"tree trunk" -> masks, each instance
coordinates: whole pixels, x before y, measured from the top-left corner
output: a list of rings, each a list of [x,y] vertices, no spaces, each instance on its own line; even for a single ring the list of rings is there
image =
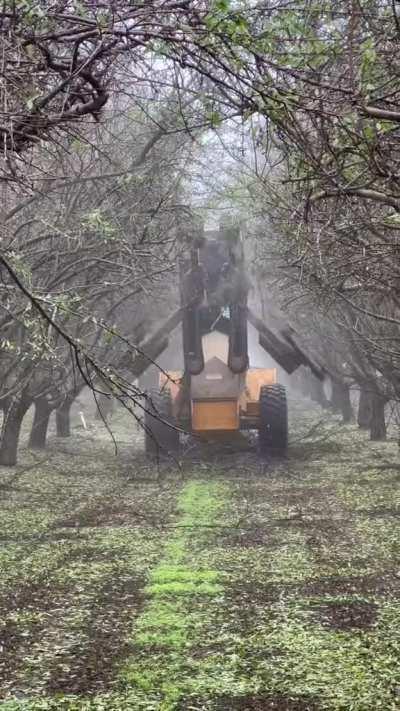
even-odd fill
[[[70,412],[73,400],[67,398],[62,405],[56,410],[56,431],[57,437],[67,438],[71,435],[70,416]]]
[[[5,466],[12,466],[16,465],[19,439],[22,422],[25,415],[30,405],[30,401],[24,399],[20,400],[12,400],[8,407],[4,408],[4,415],[1,432],[0,443],[0,465]]]
[[[340,386],[338,382],[333,380],[331,382],[332,389],[331,391],[330,402],[330,406],[334,412],[339,412],[341,408],[340,403]]]
[[[369,429],[371,421],[371,392],[363,387],[361,387],[358,408],[357,422],[359,427],[362,429]]]
[[[46,440],[49,421],[51,413],[53,408],[49,404],[47,398],[40,398],[35,401],[35,413],[29,440],[29,447],[35,449],[44,449],[46,445]]]
[[[113,413],[114,409],[114,398],[110,395],[100,394],[98,398],[98,405],[96,409],[95,418],[97,420],[108,420]]]
[[[386,440],[386,436],[385,407],[387,399],[378,393],[371,393],[370,398],[371,406],[370,429],[370,439],[374,441],[382,441]]]
[[[344,383],[334,380],[336,381],[332,381],[332,393],[330,405],[335,412],[341,412],[342,416],[342,422],[345,424],[350,423],[354,418],[350,397],[350,389],[348,385]]]
[[[294,377],[295,381],[294,387],[300,392],[302,396],[306,397],[310,397],[309,381],[308,381],[306,369],[304,367],[300,367],[295,373],[292,377]]]
[[[320,380],[310,373],[308,380],[309,380],[309,389],[311,400],[319,404],[324,409],[329,407],[329,402],[327,398],[325,393],[323,384]]]

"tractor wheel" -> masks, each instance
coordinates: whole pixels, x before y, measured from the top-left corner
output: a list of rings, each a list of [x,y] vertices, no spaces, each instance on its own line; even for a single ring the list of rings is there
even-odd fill
[[[145,448],[146,454],[153,458],[158,458],[169,453],[178,451],[179,447],[179,432],[171,427],[167,424],[175,425],[174,418],[172,412],[172,402],[170,390],[166,389],[161,392],[156,389],[148,391],[148,398],[144,417],[145,435]]]
[[[258,435],[260,452],[262,456],[284,456],[286,452],[288,443],[288,418],[286,394],[285,389],[281,384],[261,386],[259,403],[260,407],[260,418]]]

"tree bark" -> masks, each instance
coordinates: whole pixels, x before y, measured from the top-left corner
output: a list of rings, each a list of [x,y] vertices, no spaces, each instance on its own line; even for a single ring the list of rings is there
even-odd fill
[[[362,429],[369,429],[371,421],[371,392],[367,390],[361,385],[360,391],[360,395],[358,407],[358,411],[357,420],[358,426]]]
[[[330,401],[330,406],[334,412],[340,412],[341,407],[340,406],[340,387],[338,381],[331,380],[331,384],[332,388],[331,392]]]
[[[311,400],[319,404],[323,408],[325,409],[329,407],[329,402],[326,396],[324,389],[323,383],[311,373],[310,373],[308,377],[309,383],[309,391]]]
[[[56,431],[57,437],[67,438],[71,435],[70,416],[70,412],[73,401],[72,399],[66,399],[60,407],[56,411]]]
[[[378,393],[371,393],[370,401],[371,401],[370,435],[371,441],[385,441],[387,434],[385,416],[385,407],[387,399]]]
[[[306,371],[304,367],[300,367],[294,374],[295,380],[295,388],[300,392],[302,396],[307,397],[311,396],[310,395],[309,380],[308,380]]]
[[[5,466],[12,466],[16,465],[17,461],[18,446],[21,427],[23,419],[30,405],[30,401],[25,399],[17,400],[13,399],[6,408],[5,406],[0,441],[0,465]]]
[[[96,408],[95,419],[97,420],[101,420],[103,419],[107,421],[114,411],[114,398],[110,395],[100,394],[98,398],[98,407]]]
[[[46,398],[38,398],[35,402],[35,412],[29,440],[29,447],[35,449],[44,449],[46,445],[46,441],[48,426],[52,409],[53,409]]]
[[[332,380],[332,394],[330,403],[333,410],[342,414],[342,420],[343,424],[349,423],[354,419],[354,415],[350,398],[350,386],[340,381]]]

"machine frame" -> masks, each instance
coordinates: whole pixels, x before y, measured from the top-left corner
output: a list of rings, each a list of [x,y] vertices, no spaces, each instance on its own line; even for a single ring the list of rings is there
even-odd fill
[[[298,341],[296,333],[289,326],[275,333],[248,307],[248,294],[250,283],[245,270],[245,258],[239,230],[222,228],[218,231],[199,233],[193,241],[187,258],[182,259],[179,266],[181,307],[141,347],[133,365],[136,377],[142,374],[168,346],[170,333],[182,323],[184,367],[183,371],[160,372],[159,387],[147,393],[145,413],[146,447],[148,454],[158,456],[164,452],[176,451],[179,446],[179,431],[190,432],[200,437],[229,437],[241,430],[258,430],[260,453],[265,454],[285,454],[288,440],[286,389],[278,383],[277,369],[253,368],[249,366],[247,335],[247,323],[251,323],[258,332],[260,345],[289,375],[301,365],[309,367],[317,378],[324,378],[323,369],[308,355]],[[213,337],[219,333],[220,341]]]

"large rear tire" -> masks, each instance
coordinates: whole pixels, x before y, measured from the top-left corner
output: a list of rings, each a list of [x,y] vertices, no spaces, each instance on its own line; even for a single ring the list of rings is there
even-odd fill
[[[288,444],[288,415],[286,393],[284,386],[278,384],[261,386],[259,403],[260,407],[259,410],[260,417],[258,434],[259,444],[259,449],[262,456],[285,456]]]
[[[148,397],[144,419],[145,433],[145,450],[147,455],[153,459],[173,452],[177,452],[179,448],[179,432],[172,427],[176,425],[172,411],[172,402],[170,390],[166,389],[161,392],[156,389],[151,389],[148,393]]]

